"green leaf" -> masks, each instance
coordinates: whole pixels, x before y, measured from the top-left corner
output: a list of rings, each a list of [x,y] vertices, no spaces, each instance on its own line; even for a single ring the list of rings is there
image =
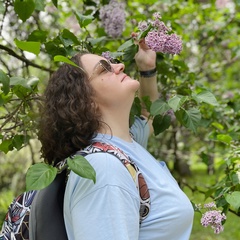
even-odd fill
[[[151,105],[152,103],[149,96],[143,96],[142,99],[142,101],[144,105],[145,106],[147,111],[150,112]]]
[[[20,150],[29,139],[30,138],[23,135],[15,135],[12,142],[13,146],[14,147],[18,150]]]
[[[35,1],[33,0],[15,0],[14,3],[14,9],[15,11],[18,15],[20,19],[24,22],[31,16],[35,8]]]
[[[183,96],[177,95],[172,98],[168,100],[168,104],[173,110],[175,113],[189,98],[187,96]]]
[[[36,86],[38,84],[39,80],[39,78],[35,77],[30,77],[27,81],[27,85],[31,87],[34,86]]]
[[[168,129],[171,124],[171,117],[168,115],[163,115],[165,116],[160,115],[156,115],[158,116],[155,116],[153,120],[153,124],[154,132],[155,136],[159,134],[167,129]]]
[[[10,79],[0,68],[0,83],[2,83],[2,87],[1,87],[3,91],[4,94],[7,95],[10,89],[9,85],[10,81]]]
[[[223,130],[224,128],[225,127],[221,124],[217,122],[212,122],[212,124],[211,125],[220,130]]]
[[[81,44],[80,43],[76,36],[71,32],[67,29],[64,29],[60,36],[60,38],[65,47],[67,47],[75,44],[77,45]]]
[[[234,192],[230,194],[226,194],[226,200],[235,211],[238,212],[238,210],[240,206],[240,191],[234,191]]]
[[[184,61],[174,60],[173,61],[174,66],[177,66],[181,68],[181,70],[188,70],[188,67]]]
[[[230,144],[231,140],[232,142],[232,137],[228,135],[224,134],[218,134],[217,136],[217,140],[218,140],[224,143],[229,144]]]
[[[28,36],[28,42],[41,42],[41,43],[45,42],[47,38],[47,33],[48,35],[47,31],[35,30]]]
[[[230,175],[231,180],[234,186],[238,185],[240,182],[240,171],[235,171],[237,172],[232,172]]]
[[[141,115],[141,102],[139,98],[137,97],[136,96],[132,105],[131,112],[133,115],[137,115],[137,116]]]
[[[123,59],[124,62],[131,61],[133,60],[135,55],[137,52],[137,46],[135,45],[133,45],[129,47],[124,50]]]
[[[183,110],[182,121],[183,125],[187,128],[191,129],[194,132],[196,132],[197,128],[199,125],[201,118],[201,114],[199,110],[194,108],[187,110]]]
[[[139,98],[137,97],[135,97],[134,101],[131,108],[130,117],[130,124],[131,126],[134,122],[135,118],[135,116],[139,116],[141,115],[141,111],[142,107],[141,106],[141,102]]]
[[[152,103],[150,110],[151,115],[155,116],[161,114],[162,114],[169,110],[170,108],[168,104],[164,101],[160,99],[156,100],[156,101]]]
[[[0,14],[3,14],[5,10],[5,6],[3,5],[3,1],[0,1]]]
[[[31,89],[31,88],[28,84],[27,80],[21,77],[11,77],[10,80],[10,85],[13,86],[18,85],[23,87],[27,89]]]
[[[201,152],[200,156],[202,160],[202,162],[208,166],[209,164],[209,157],[210,159],[209,155],[203,152]]]
[[[10,85],[13,86],[12,90],[20,99],[24,99],[29,93],[33,91],[32,87],[37,85],[39,79],[35,77],[33,77],[27,80],[23,78],[19,77],[11,77],[10,80]]]
[[[93,46],[99,44],[97,43],[102,43],[103,41],[107,39],[107,37],[105,36],[103,36],[99,38],[88,38],[88,40]]]
[[[57,168],[45,163],[39,163],[32,165],[28,170],[26,176],[26,189],[27,191],[34,190],[39,190],[44,188],[51,184],[57,174]]]
[[[46,3],[45,5],[45,0],[35,0],[35,9],[39,11],[44,11],[45,7]]]
[[[82,27],[80,28],[85,28],[87,25],[91,23],[94,18],[93,16],[89,15],[83,15],[76,11],[74,12],[76,17],[78,21],[80,26]]]
[[[21,49],[22,50],[30,52],[36,55],[38,55],[40,52],[41,43],[40,42],[20,41],[16,39],[14,41],[17,47]]]
[[[211,92],[207,91],[203,91],[197,94],[198,95],[193,95],[193,98],[198,102],[204,102],[214,106],[218,106],[219,105],[215,97]]]
[[[55,39],[54,41],[50,41],[44,44],[45,46],[45,48],[48,54],[54,57],[54,56],[58,55],[62,55],[65,56],[66,54],[66,50],[62,47],[58,44],[61,44],[58,42],[60,41]]]
[[[135,45],[132,39],[129,40],[125,42],[119,47],[117,51],[123,51],[128,48],[132,46],[133,45]]]
[[[60,55],[58,55],[54,57],[54,61],[57,62],[64,62],[73,66],[80,68],[80,67],[68,58]]]
[[[58,7],[58,0],[52,0],[52,2],[57,9]]]
[[[4,152],[6,155],[9,151],[13,150],[12,139],[6,139],[5,141],[4,139],[0,145],[0,151]]]
[[[96,173],[94,169],[91,165],[83,156],[79,155],[78,155],[73,158],[74,159],[68,158],[67,161],[68,165],[71,170],[75,173],[84,178],[90,179],[93,180],[94,183],[96,183]]]

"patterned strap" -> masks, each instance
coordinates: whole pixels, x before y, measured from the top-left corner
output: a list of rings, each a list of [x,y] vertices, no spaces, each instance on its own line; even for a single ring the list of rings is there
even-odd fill
[[[2,232],[0,235],[0,239],[3,240],[28,240],[29,238],[29,218],[30,208],[37,191],[28,191],[30,192],[25,192],[23,193],[13,200],[9,207],[9,210],[6,215],[2,228]]]
[[[110,154],[118,158],[121,162],[127,169],[131,175],[134,181],[139,192],[140,200],[140,223],[147,217],[150,209],[150,196],[147,184],[142,174],[137,166],[131,159],[129,159],[131,158],[118,148],[112,145],[106,143],[100,142],[95,142],[83,150],[76,153],[78,154],[82,154],[80,155],[85,156],[92,153],[105,152]]]

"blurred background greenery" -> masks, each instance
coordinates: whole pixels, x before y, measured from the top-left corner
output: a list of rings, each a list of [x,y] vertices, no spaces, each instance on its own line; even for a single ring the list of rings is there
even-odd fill
[[[138,22],[152,18],[153,13],[158,12],[162,15],[162,20],[183,39],[183,50],[180,55],[174,56],[158,54],[158,83],[161,101],[166,104],[176,96],[185,97],[186,101],[176,111],[160,113],[164,115],[170,114],[171,121],[167,128],[163,123],[157,124],[157,134],[149,139],[148,149],[157,159],[165,161],[176,178],[193,203],[203,203],[215,200],[219,208],[228,214],[224,232],[217,235],[209,228],[203,228],[200,223],[201,214],[196,212],[191,240],[225,239],[240,240],[239,229],[240,218],[239,216],[240,198],[232,199],[232,193],[240,194],[240,124],[240,73],[239,69],[240,51],[240,0],[178,0],[143,0],[125,1],[125,25],[121,36],[114,38],[107,35],[99,17],[99,9],[110,2],[106,0],[93,1],[59,0],[23,0],[2,0],[0,5],[0,149],[0,222],[2,222],[8,206],[13,198],[25,190],[25,174],[30,165],[40,161],[40,144],[37,139],[38,108],[41,103],[40,98],[47,80],[52,72],[60,63],[53,60],[56,55],[69,57],[79,50],[85,49],[100,54],[104,51],[111,51],[124,61],[127,73],[137,77],[133,57],[137,48],[133,47],[116,52],[119,47],[130,39],[131,33],[137,30]],[[196,96],[204,91],[213,94],[200,101]],[[184,118],[184,113],[192,113],[191,109],[197,110],[201,118],[193,114]],[[14,85],[7,84],[9,77]],[[216,98],[218,105],[211,104]],[[22,11],[24,3],[26,11]]]

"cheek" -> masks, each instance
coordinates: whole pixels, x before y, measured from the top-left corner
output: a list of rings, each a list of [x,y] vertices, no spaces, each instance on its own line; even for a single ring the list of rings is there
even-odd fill
[[[99,81],[91,84],[93,88],[95,93],[94,94],[95,101],[98,103],[102,103],[110,100],[112,96],[113,90],[114,92],[113,88],[110,87],[109,84],[104,84],[104,81],[100,79]]]

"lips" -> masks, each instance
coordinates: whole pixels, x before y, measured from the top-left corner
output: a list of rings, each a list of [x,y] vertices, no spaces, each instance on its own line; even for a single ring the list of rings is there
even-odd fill
[[[124,74],[122,79],[121,82],[124,81],[125,78],[129,76],[125,74]]]

